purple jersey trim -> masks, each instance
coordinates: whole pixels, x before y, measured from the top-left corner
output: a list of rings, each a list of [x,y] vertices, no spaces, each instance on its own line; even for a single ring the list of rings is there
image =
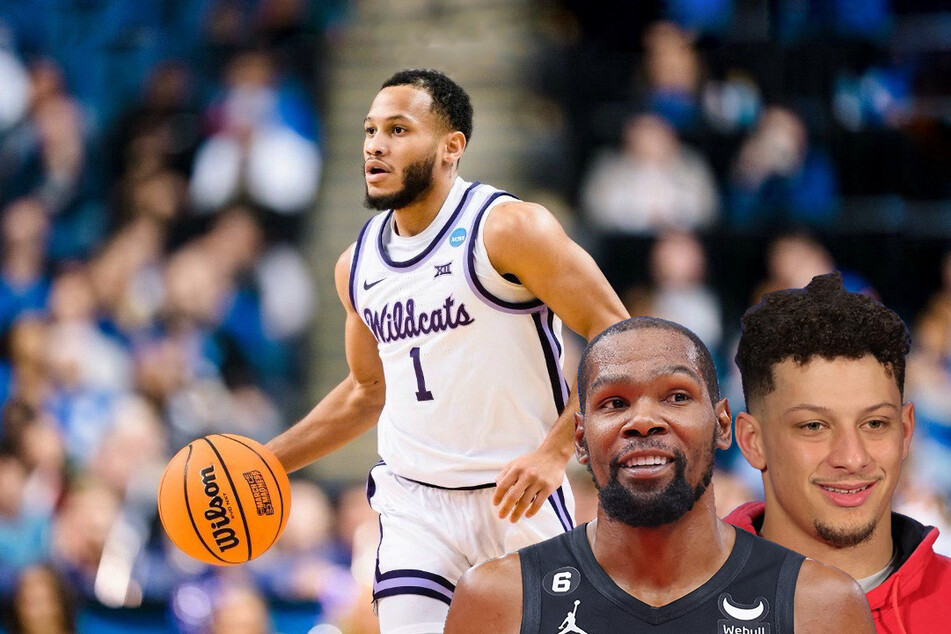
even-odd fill
[[[393,211],[389,211],[379,229],[376,240],[378,252],[385,267],[397,272],[415,268],[424,262],[436,249],[448,232],[455,224],[463,210],[471,199],[473,192],[480,182],[474,182],[467,189],[451,216],[443,226],[437,235],[423,251],[408,260],[400,262],[391,259],[386,250],[383,240],[384,231],[392,219]]]
[[[574,525],[570,513],[566,504],[563,487],[559,487],[549,496],[548,500],[555,512],[566,533],[574,529]]]
[[[523,314],[536,311],[545,305],[538,298],[524,302],[510,302],[494,295],[486,289],[478,278],[475,268],[475,248],[482,222],[491,203],[501,196],[509,196],[517,200],[519,199],[508,193],[499,191],[490,196],[478,213],[471,227],[471,235],[467,250],[466,279],[475,295],[488,305],[501,311],[516,314]]]
[[[356,274],[359,260],[368,230],[373,221],[373,217],[365,223],[360,232],[354,247],[354,251],[351,263],[349,285],[349,293],[351,304],[355,312],[360,313],[357,307],[356,296],[357,290],[356,281]]]
[[[568,399],[568,389],[559,363],[560,347],[553,331],[553,315],[546,305],[541,311],[532,314],[533,321],[540,340],[549,376],[556,408],[559,414],[564,410]]]

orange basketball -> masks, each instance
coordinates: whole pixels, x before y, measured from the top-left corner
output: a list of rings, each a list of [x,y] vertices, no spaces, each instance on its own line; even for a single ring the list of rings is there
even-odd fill
[[[287,523],[290,507],[290,486],[287,474],[278,460],[267,448],[252,439],[232,434],[213,434],[195,440],[178,452],[169,463],[162,477],[158,493],[158,509],[162,523],[172,542],[189,555],[201,561],[217,565],[231,565],[246,562],[262,554],[277,540]]]

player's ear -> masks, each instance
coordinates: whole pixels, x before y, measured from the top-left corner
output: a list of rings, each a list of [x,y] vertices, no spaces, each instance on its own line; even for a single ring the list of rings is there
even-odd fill
[[[913,434],[915,423],[915,419],[914,404],[910,401],[903,404],[901,411],[901,418],[903,437],[902,459],[907,458],[908,451]]]
[[[714,408],[717,430],[716,429],[717,447],[722,450],[728,450],[732,443],[732,416],[727,398],[723,398],[716,403]]]
[[[735,428],[736,443],[751,466],[761,471],[766,470],[766,461],[762,438],[762,428],[759,420],[747,412],[740,412],[736,415]]]
[[[575,451],[577,459],[580,464],[588,464],[588,455],[587,446],[584,440],[584,418],[583,414],[579,412],[574,412],[575,424],[574,439]]]
[[[453,131],[446,134],[444,138],[443,151],[445,161],[450,164],[456,164],[463,154],[467,144],[465,136],[461,131]]]

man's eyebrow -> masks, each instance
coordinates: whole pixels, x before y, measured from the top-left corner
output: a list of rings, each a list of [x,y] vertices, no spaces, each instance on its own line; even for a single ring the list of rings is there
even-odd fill
[[[588,389],[589,392],[593,392],[605,385],[628,383],[632,381],[629,375],[618,373],[614,374],[603,374],[598,376],[593,380]]]
[[[801,403],[790,407],[785,410],[787,413],[800,412],[802,411],[826,415],[829,415],[833,413],[831,408],[808,403]],[[888,401],[884,401],[865,408],[859,413],[867,414],[883,408],[888,408],[898,413],[899,409],[894,403]]]
[[[382,121],[407,120],[413,120],[413,117],[407,114],[395,114],[382,118]],[[365,119],[365,123],[375,120],[368,115]]]
[[[695,369],[689,366],[681,364],[674,365],[666,366],[657,369],[651,374],[651,378],[655,378],[666,375],[675,374],[685,374],[697,382],[702,384],[703,382],[700,376]]]

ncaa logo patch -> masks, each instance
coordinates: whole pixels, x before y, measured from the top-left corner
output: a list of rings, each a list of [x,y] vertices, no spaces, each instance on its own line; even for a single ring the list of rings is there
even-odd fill
[[[770,623],[761,622],[769,612],[769,602],[763,597],[758,597],[752,605],[748,605],[735,602],[729,593],[724,593],[719,596],[718,606],[722,615],[727,618],[718,621],[717,634],[770,634]]]
[[[467,233],[465,228],[459,227],[452,232],[449,238],[449,242],[451,246],[456,247],[460,246],[464,242],[466,238]]]
[[[550,572],[545,576],[542,586],[548,593],[554,596],[560,596],[569,594],[576,590],[580,584],[581,578],[579,571],[575,568],[570,566],[566,566]]]

